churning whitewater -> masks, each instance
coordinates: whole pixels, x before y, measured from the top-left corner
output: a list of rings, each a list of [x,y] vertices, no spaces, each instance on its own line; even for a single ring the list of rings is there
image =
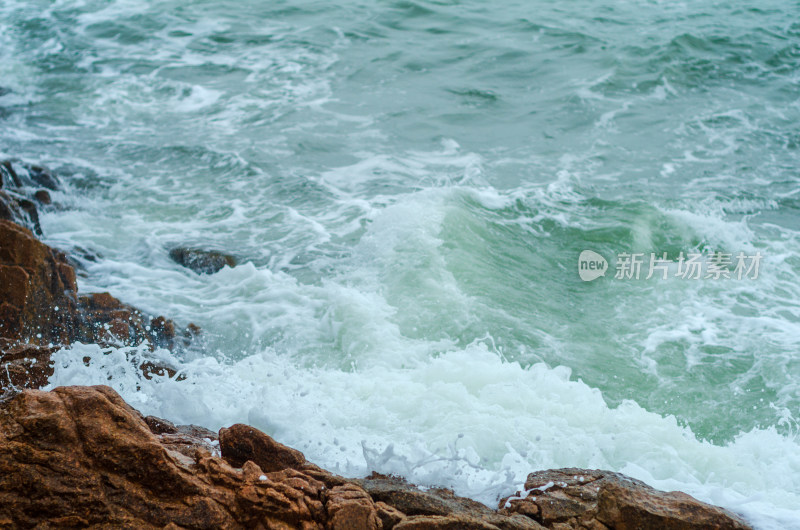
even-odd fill
[[[568,466],[609,469],[743,513],[759,529],[800,528],[800,9],[796,2],[628,2],[613,0],[571,2],[365,1],[5,0],[0,9],[0,155],[45,164],[62,176],[65,185],[41,220],[46,243],[84,257],[80,291],[107,291],[129,304],[203,328],[203,343],[175,357],[165,351],[80,345],[59,351],[50,385],[109,384],[142,412],[215,429],[236,422],[248,423],[303,451],[313,462],[347,475],[398,473],[422,485],[445,485],[490,505],[519,487],[532,470]],[[761,256],[758,273],[739,278],[678,277],[678,256],[737,256]],[[201,276],[171,261],[168,250],[177,245],[224,251],[240,264]],[[588,249],[608,259],[608,272],[592,281],[581,281],[577,256]],[[142,357],[155,357],[179,371],[180,377],[144,379],[136,367]],[[640,279],[614,275],[622,254],[645,257]],[[647,277],[647,259],[665,254],[671,263],[667,275]]]

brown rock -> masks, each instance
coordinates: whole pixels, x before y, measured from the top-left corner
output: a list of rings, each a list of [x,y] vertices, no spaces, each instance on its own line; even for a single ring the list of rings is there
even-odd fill
[[[497,530],[498,527],[487,523],[479,519],[450,515],[452,516],[415,516],[406,518],[393,528],[396,530]]]
[[[180,381],[186,378],[184,374],[180,374],[174,369],[161,363],[158,363],[150,361],[145,361],[138,366],[146,380],[152,380],[154,376],[173,378],[177,376],[176,380]]]
[[[37,190],[34,194],[34,198],[39,202],[44,205],[48,205],[52,203],[52,200],[50,194],[47,190],[41,189],[43,190]]]
[[[529,475],[525,485],[526,491],[500,502],[501,513],[525,515],[552,529],[582,528],[590,530],[661,529],[673,530],[706,529],[719,529],[742,530],[750,527],[736,515],[719,508],[700,502],[686,494],[674,492],[669,493],[657,491],[643,483],[620,474],[607,471],[567,468],[537,472]]]
[[[326,527],[332,530],[346,530],[355,529],[374,530],[383,529],[383,524],[377,513],[376,507],[371,497],[361,488],[353,484],[345,484],[334,488],[327,493],[325,506],[329,519]]]
[[[175,322],[162,316],[152,319],[135,308],[118,300],[108,292],[85,295],[78,298],[78,317],[79,325],[71,339],[89,343],[109,344],[119,346],[146,343],[153,349],[161,347],[172,350],[175,346]]]
[[[2,355],[3,368],[0,372],[0,389],[7,388],[19,390],[25,388],[38,388],[47,384],[48,378],[54,373],[50,358],[52,354],[58,348],[52,347],[41,347],[33,345],[17,344],[0,350],[5,349]]]
[[[114,319],[108,323],[108,330],[113,338],[122,343],[126,343],[130,340],[131,328],[130,323],[122,319]]]
[[[625,476],[605,471],[572,469],[552,470],[531,474],[526,484],[533,494],[520,494],[504,502],[500,513],[441,489],[421,492],[401,479],[376,475],[361,481],[342,479],[306,462],[302,454],[279,444],[263,433],[241,424],[221,431],[219,442],[225,458],[218,456],[214,432],[195,426],[178,426],[158,418],[141,416],[108,387],[60,387],[49,393],[29,389],[0,402],[0,524],[7,527],[95,526],[137,528],[261,528],[442,530],[539,529],[544,528],[526,514],[544,518],[541,498],[572,499],[576,505],[590,507],[578,516],[570,503],[561,516],[549,516],[547,527],[555,530],[666,529],[746,529],[748,525],[723,510],[701,503],[684,494],[659,492]],[[447,513],[434,514],[409,513],[434,510]],[[537,510],[520,511],[532,502]]]
[[[653,529],[668,530],[720,530],[724,529],[741,530],[749,528],[746,523],[727,511],[701,502],[682,492],[663,492],[655,490],[639,482],[628,479],[612,481],[602,485],[598,494],[598,520],[617,530]]]
[[[13,318],[5,320],[0,332],[0,337],[15,341],[41,345],[66,343],[76,326],[75,302],[74,297],[74,276],[65,273],[65,268],[69,268],[62,255],[37,240],[30,231],[12,222],[0,220],[0,275],[3,280],[0,284],[0,298],[6,314],[14,314]]]
[[[391,530],[401,521],[405,518],[405,514],[404,514],[395,508],[383,502],[376,502],[375,504],[378,516],[382,522],[384,530]]]
[[[88,309],[101,310],[116,310],[120,308],[121,304],[119,300],[114,297],[109,293],[105,292],[106,293],[93,293],[82,297],[83,302]]]
[[[220,448],[223,457],[234,467],[241,467],[246,461],[251,460],[266,472],[279,471],[288,468],[301,468],[305,463],[305,458],[301,452],[281,444],[262,432],[252,427],[242,424],[235,424],[229,428],[220,430],[219,436]]]
[[[193,460],[165,445],[148,427],[139,414],[108,387],[62,387],[50,392],[27,390],[0,404],[0,520],[13,527],[54,526],[92,526],[139,528],[162,528],[171,523],[181,528],[324,528],[325,522],[321,483],[294,470],[266,474],[267,480],[245,480],[245,472],[231,467],[223,460],[197,448]]]
[[[46,380],[42,367],[51,374],[48,363],[41,363],[45,350],[38,350],[36,369],[32,365],[24,367],[3,353],[12,345],[21,344],[33,347],[39,346],[68,345],[76,341],[117,346],[131,346],[147,343],[151,349],[164,348],[188,347],[199,333],[199,328],[194,326],[184,331],[179,343],[176,339],[175,323],[163,317],[151,318],[107,293],[97,293],[76,297],[77,287],[75,271],[68,263],[65,255],[43,244],[27,229],[13,222],[0,219],[0,319],[0,372],[4,372],[6,365],[13,375],[0,378],[0,393],[10,387],[34,387],[44,384]],[[147,376],[154,374],[174,376],[176,372],[167,366],[146,362],[141,366]],[[31,377],[27,380],[19,379],[26,373]]]

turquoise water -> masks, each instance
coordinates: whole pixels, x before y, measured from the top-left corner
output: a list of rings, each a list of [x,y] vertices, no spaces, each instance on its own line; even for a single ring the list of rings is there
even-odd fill
[[[205,349],[184,353],[175,363],[187,376],[186,381],[140,381],[122,349],[105,354],[88,346],[64,351],[53,384],[109,382],[143,411],[215,427],[245,420],[304,450],[310,459],[348,473],[401,472],[422,483],[448,485],[487,503],[519,486],[527,472],[543,467],[584,466],[618,469],[661,488],[678,489],[742,512],[761,528],[800,528],[800,448],[798,444],[800,346],[800,6],[795,2],[443,2],[359,2],[9,1],[0,6],[0,86],[12,89],[0,98],[0,154],[49,165],[68,183],[42,220],[47,242],[66,249],[80,247],[101,254],[80,280],[82,290],[108,290],[123,300],[205,329]],[[615,255],[624,252],[683,254],[712,251],[763,255],[757,280],[614,279]],[[175,243],[219,249],[235,255],[243,265],[201,278],[171,262],[166,253]],[[596,250],[610,261],[611,272],[592,282],[580,281],[577,260],[582,249]],[[95,360],[87,370],[79,360],[89,353]]]

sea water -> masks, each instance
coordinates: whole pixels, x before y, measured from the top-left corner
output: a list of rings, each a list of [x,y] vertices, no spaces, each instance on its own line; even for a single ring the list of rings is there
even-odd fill
[[[203,328],[202,342],[179,354],[81,344],[59,352],[52,384],[109,384],[142,412],[214,428],[244,421],[305,452],[310,460],[343,474],[398,473],[421,485],[443,485],[491,505],[522,486],[528,472],[567,465],[618,470],[661,489],[677,489],[743,514],[758,528],[800,528],[800,7],[796,2],[578,0],[574,2],[446,0],[431,1],[5,0],[0,5],[0,111],[0,155],[51,166],[65,184],[41,219],[47,243],[79,255],[92,255],[78,279],[81,292],[106,291],[145,310]],[[706,267],[715,255],[761,256],[758,271],[739,278],[680,277],[679,257],[697,254]],[[203,277],[169,260],[168,251],[177,245],[225,251],[241,265]],[[170,363],[183,377],[143,379],[134,366],[144,356]],[[588,249],[608,260],[605,274],[589,282],[579,277],[578,256]],[[644,258],[640,279],[616,274],[626,254]],[[666,280],[658,271],[647,280],[649,260],[665,253],[670,263]]]

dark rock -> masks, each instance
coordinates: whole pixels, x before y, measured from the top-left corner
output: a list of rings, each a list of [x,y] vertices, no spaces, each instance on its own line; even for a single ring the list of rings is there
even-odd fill
[[[84,248],[79,246],[73,246],[67,255],[68,263],[75,269],[77,274],[82,277],[86,277],[87,268],[89,263],[95,263],[102,258],[101,254]]]
[[[33,230],[36,234],[40,236],[43,234],[36,206],[33,202],[27,199],[20,199],[17,201],[19,206],[27,215],[29,222],[33,226]]]
[[[16,172],[12,164],[12,162],[7,160],[7,161],[0,162],[0,187],[5,188],[11,187],[22,188],[23,184]]]
[[[452,515],[450,516],[416,516],[408,517],[404,519],[394,527],[394,530],[495,530],[499,528],[482,520]]]
[[[59,189],[60,185],[57,178],[44,168],[7,160],[0,162],[0,188],[4,188],[0,193],[0,218],[13,221],[30,229],[38,235],[42,235],[37,203],[41,206],[51,205],[52,201],[48,191],[36,187],[45,187],[52,190]]]
[[[382,523],[384,530],[391,530],[407,516],[395,508],[385,503],[379,501],[375,503],[378,516]]]
[[[41,166],[29,164],[14,160],[8,160],[0,162],[0,175],[4,184],[0,187],[13,187],[18,189],[43,187],[49,190],[57,190],[61,188],[60,180],[48,169]]]
[[[173,423],[167,420],[153,416],[145,416],[144,420],[151,432],[156,435],[165,434],[173,434],[177,433],[177,428]]]
[[[52,201],[50,194],[47,190],[42,189],[38,190],[34,193],[34,198],[40,203],[44,205],[51,205]]]
[[[25,166],[28,172],[29,177],[38,185],[53,191],[60,189],[60,184],[56,176],[48,169],[40,166],[30,165]]]
[[[194,425],[181,425],[177,426],[167,420],[148,415],[144,420],[152,433],[158,436],[161,443],[167,448],[178,452],[192,459],[199,447],[210,453],[219,452],[215,446],[218,441],[218,434],[202,427]]]
[[[197,425],[176,425],[167,420],[153,416],[147,416],[143,418],[153,434],[178,434],[203,439],[207,438],[213,441],[218,441],[218,433]]]
[[[216,251],[208,251],[206,250],[179,247],[169,250],[169,256],[173,261],[200,274],[212,274],[217,272],[226,266],[233,267],[237,264],[235,258],[229,255]]]
[[[0,219],[9,220],[27,228],[40,235],[42,234],[37,208],[33,202],[13,192],[0,190]]]
[[[17,213],[14,208],[16,204],[6,192],[0,191],[0,219],[8,220],[13,221],[17,215]]]
[[[480,528],[484,525],[505,530],[536,530],[542,527],[536,522],[520,514],[500,515],[483,504],[467,498],[456,496],[451,489],[433,488],[423,491],[401,478],[374,473],[369,477],[355,481],[368,492],[375,501],[382,503],[408,516],[420,516],[433,517],[433,519],[414,518],[414,525],[431,524],[443,524],[442,528],[459,527],[449,525],[462,524],[464,528]],[[428,526],[412,526],[408,528],[428,528]],[[410,524],[410,520],[404,520],[404,524]]]
[[[447,515],[459,510],[460,506],[451,504],[432,492],[423,492],[400,477],[387,476],[374,473],[369,477],[359,481],[360,485],[375,499],[395,508],[408,515]]]

